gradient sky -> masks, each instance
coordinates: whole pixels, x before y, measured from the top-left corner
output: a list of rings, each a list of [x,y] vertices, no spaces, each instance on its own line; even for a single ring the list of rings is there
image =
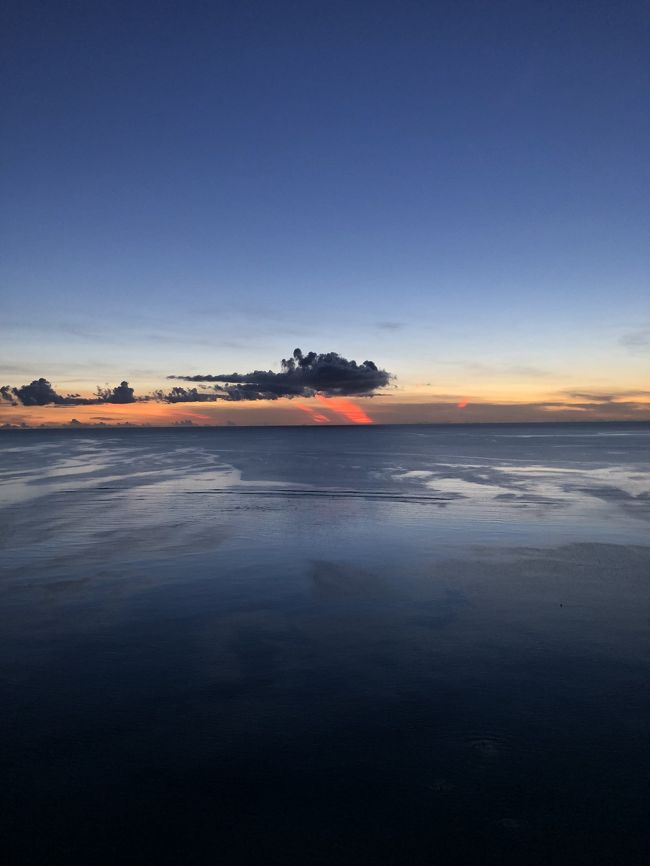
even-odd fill
[[[646,2],[499,2],[160,2],[5,2],[1,27],[3,158],[0,384],[20,385],[44,375],[61,391],[86,391],[127,378],[139,394],[161,385],[166,375],[276,368],[295,347],[372,360],[397,376],[388,396],[355,402],[376,421],[494,420],[590,417],[650,417],[650,369],[648,44],[650,16]],[[318,400],[274,404],[52,408],[2,407],[0,421],[37,423],[100,418],[165,423],[193,419],[198,423],[296,423],[347,418]]]

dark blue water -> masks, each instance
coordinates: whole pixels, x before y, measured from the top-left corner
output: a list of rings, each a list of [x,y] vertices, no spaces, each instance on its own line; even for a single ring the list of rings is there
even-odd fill
[[[30,431],[0,431],[1,659],[3,860],[12,864],[498,864],[633,864],[645,862],[649,700],[650,425],[540,425],[526,426]]]

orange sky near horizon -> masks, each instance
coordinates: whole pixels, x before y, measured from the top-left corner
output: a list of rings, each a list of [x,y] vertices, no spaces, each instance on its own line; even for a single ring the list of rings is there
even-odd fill
[[[581,395],[549,394],[526,400],[491,400],[471,395],[433,395],[428,398],[422,393],[391,393],[368,398],[317,397],[294,399],[283,398],[271,401],[168,404],[151,400],[132,403],[70,406],[40,406],[32,407],[0,405],[0,425],[67,426],[74,419],[82,424],[108,426],[122,424],[161,426],[185,425],[208,426],[230,425],[253,426],[276,425],[315,425],[417,423],[470,423],[603,420],[650,420],[650,393],[641,391],[622,391],[617,395],[591,395],[587,392]]]

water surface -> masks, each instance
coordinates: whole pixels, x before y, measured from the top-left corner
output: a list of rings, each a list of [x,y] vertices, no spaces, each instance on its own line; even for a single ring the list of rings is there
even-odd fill
[[[644,424],[354,428],[11,431],[0,432],[2,662],[3,836],[10,863],[231,863],[235,864],[644,863],[644,802],[648,760],[648,576],[650,572],[650,427]]]

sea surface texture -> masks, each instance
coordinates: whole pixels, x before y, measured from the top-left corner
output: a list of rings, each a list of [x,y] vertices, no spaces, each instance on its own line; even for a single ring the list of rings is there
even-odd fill
[[[52,864],[265,864],[644,864],[649,744],[650,426],[638,424],[520,426],[34,430],[0,432],[1,660],[3,862],[33,866]]]

